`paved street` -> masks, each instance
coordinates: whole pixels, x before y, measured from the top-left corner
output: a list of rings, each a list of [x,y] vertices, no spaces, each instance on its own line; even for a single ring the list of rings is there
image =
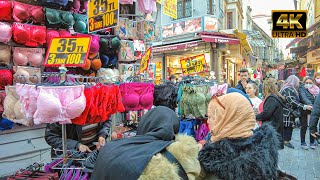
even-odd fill
[[[315,150],[312,149],[306,150],[301,149],[300,144],[300,131],[299,129],[295,129],[294,131],[292,143],[295,147],[295,149],[292,149],[285,147],[285,149],[280,151],[279,160],[279,165],[282,170],[290,174],[295,176],[300,180],[320,180],[320,146]],[[309,136],[307,136],[307,142],[309,145]]]

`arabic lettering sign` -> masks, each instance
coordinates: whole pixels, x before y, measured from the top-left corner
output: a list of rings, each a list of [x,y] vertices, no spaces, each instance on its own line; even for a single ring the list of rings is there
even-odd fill
[[[88,55],[91,38],[89,37],[69,37],[67,38],[53,38],[47,52],[45,63],[45,66],[59,66],[64,65],[67,67],[80,67],[84,66]]]
[[[149,62],[150,62],[150,59],[152,51],[152,47],[150,47],[145,53],[142,58],[141,60],[140,67],[140,73],[145,72],[143,71],[147,70]]]
[[[164,10],[163,12],[164,14],[169,16],[175,19],[177,19],[177,0],[164,0],[163,2]]]
[[[107,28],[113,27],[118,25],[119,13],[119,0],[90,0],[88,4],[89,9],[88,10],[89,29],[89,33]]]
[[[181,66],[183,75],[189,75],[202,72],[205,71],[207,71],[207,66],[204,53],[200,55],[194,56],[181,59],[180,58],[180,62]]]

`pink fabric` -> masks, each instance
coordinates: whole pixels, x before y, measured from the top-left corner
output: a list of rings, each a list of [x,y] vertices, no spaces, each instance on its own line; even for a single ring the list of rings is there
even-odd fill
[[[100,43],[99,45],[100,40],[100,36],[94,35],[92,35],[91,38],[90,53],[94,53],[94,54],[98,52],[100,47]]]
[[[84,94],[84,86],[82,85],[80,86],[58,86],[60,87],[40,86],[38,87],[39,91],[39,94],[37,102],[37,109],[34,115],[34,123],[37,124],[50,123],[54,123],[58,122],[61,124],[72,124],[71,119],[75,118],[81,115],[85,109],[86,105],[86,98]]]
[[[120,0],[120,4],[133,4],[134,1],[132,0]]]
[[[20,84],[16,84],[16,91],[19,97],[20,97],[21,109],[22,112],[27,119],[33,119],[33,117],[37,109],[37,100],[39,93],[39,89],[36,88],[36,85]]]
[[[15,65],[20,66],[24,66],[28,64],[30,62],[32,66],[41,66],[43,62],[44,54],[44,49],[42,48],[30,48],[14,47],[13,54],[13,59],[15,63]]]
[[[126,110],[130,110],[135,111],[145,109],[149,109],[153,106],[153,102],[154,84],[148,83],[125,83],[120,85],[120,91],[123,99],[122,100]]]
[[[1,22],[0,23],[0,42],[7,43],[9,42],[12,36],[12,28],[10,24],[9,23]]]
[[[314,85],[310,88],[308,88],[308,90],[313,96],[317,96],[318,95],[320,90],[318,86]]]
[[[228,85],[227,83],[220,85],[216,84],[210,87],[209,91],[211,96],[217,95],[215,96],[225,95],[227,93]]]
[[[58,37],[68,37],[72,36],[70,32],[66,30],[58,30],[48,29],[47,31],[47,35],[46,42],[47,40],[47,45],[51,44],[52,39]]]
[[[156,0],[138,0],[138,7],[140,12],[143,12],[147,14],[151,14],[154,11],[156,11]]]

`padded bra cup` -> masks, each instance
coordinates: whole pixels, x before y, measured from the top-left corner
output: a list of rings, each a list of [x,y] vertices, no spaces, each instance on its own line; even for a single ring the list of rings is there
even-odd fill
[[[39,48],[21,48],[15,47],[17,48],[14,48],[13,58],[16,65],[20,66],[24,66],[28,64],[28,62],[30,62],[32,66],[39,66],[42,64],[43,58],[43,49]]]
[[[127,95],[125,99],[124,98],[123,102],[126,106],[130,108],[134,108],[138,106],[139,104],[140,99],[138,95],[133,95],[133,94],[131,95]]]
[[[50,44],[52,39],[58,37],[67,37],[71,36],[71,33],[69,31],[65,30],[54,30],[51,29],[47,30],[47,44]]]
[[[141,95],[139,99],[140,103],[141,106],[146,107],[147,107],[151,104],[153,104],[153,94],[149,93],[147,93],[142,95]]]
[[[125,84],[125,94],[123,99],[123,103],[127,108],[134,109],[139,109],[139,107],[142,107],[144,109],[148,109],[152,107],[153,103],[153,91],[154,89],[153,85],[150,85],[144,84],[140,86],[134,83],[132,83],[132,87],[130,83],[127,84]]]
[[[89,32],[87,30],[88,19],[87,21],[87,16],[79,14],[74,14],[74,18],[75,22],[74,26],[73,26],[75,31],[81,33],[85,33]]]
[[[0,66],[1,64],[8,65],[10,64],[11,54],[10,46],[2,45],[4,46],[0,45]]]
[[[14,39],[17,43],[32,47],[36,47],[39,45],[43,45],[46,41],[46,27],[42,26],[35,26],[24,24],[18,23],[14,23],[13,25],[13,29]]]
[[[11,70],[9,69],[0,69],[0,75],[1,73],[0,80],[0,90],[4,89],[6,87],[4,86],[11,85],[12,85],[13,79],[13,75]]]
[[[4,42],[5,43],[9,42],[12,36],[12,28],[10,24],[2,22],[0,22],[0,42]]]
[[[10,1],[4,0],[0,0],[0,20],[9,21],[11,21],[11,10],[12,2]]]
[[[56,10],[54,9],[46,8],[46,19],[48,23],[48,25],[58,26],[71,27],[74,23],[74,19],[72,13],[70,12]]]
[[[39,22],[44,22],[44,15],[43,8],[39,6],[35,6],[18,2],[14,2],[14,6],[12,14],[13,17],[16,22],[25,22],[31,20],[36,23]]]

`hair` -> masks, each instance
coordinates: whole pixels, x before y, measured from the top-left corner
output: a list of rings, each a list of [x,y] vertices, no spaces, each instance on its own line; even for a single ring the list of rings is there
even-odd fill
[[[284,100],[286,99],[280,94],[279,89],[279,85],[276,80],[266,80],[263,85],[263,94],[265,98],[266,98],[272,94],[274,94],[283,99]]]
[[[320,76],[320,72],[316,72],[314,75],[314,79],[318,76]]]
[[[258,85],[254,82],[250,82],[246,85],[250,85],[249,84],[253,86],[253,87],[256,91],[255,92],[255,96],[259,95],[258,94]]]
[[[296,89],[298,88],[300,84],[298,83],[300,83],[300,79],[296,76],[294,75],[290,75],[286,80],[282,88],[282,89],[287,87],[291,87],[295,89]]]
[[[172,80],[177,78],[173,75],[172,74],[169,78],[169,80]]]
[[[244,68],[240,70],[240,73],[245,73],[246,71],[249,75],[249,73],[248,69],[246,69]]]
[[[307,76],[303,79],[303,83],[304,83],[308,80],[311,80],[314,84],[315,82],[316,81],[312,78]]]

